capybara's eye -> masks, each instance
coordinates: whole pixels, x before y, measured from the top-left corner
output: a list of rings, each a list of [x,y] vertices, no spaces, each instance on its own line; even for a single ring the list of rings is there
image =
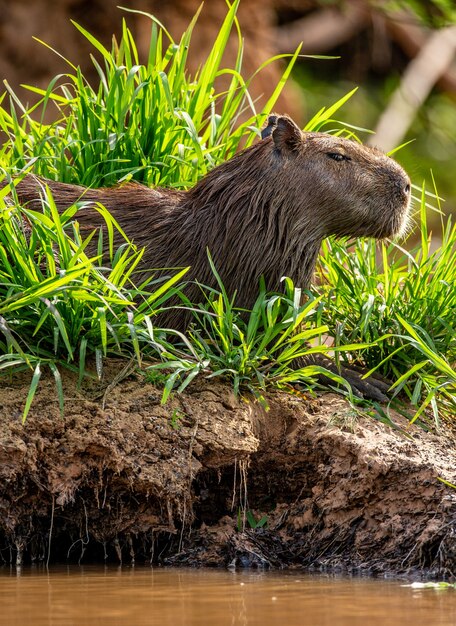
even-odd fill
[[[334,160],[339,161],[349,161],[350,159],[351,158],[343,154],[334,152],[328,152],[330,153],[326,153],[328,157]]]

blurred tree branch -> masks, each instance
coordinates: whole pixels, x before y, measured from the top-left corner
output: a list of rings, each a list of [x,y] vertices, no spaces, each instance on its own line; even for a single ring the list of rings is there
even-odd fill
[[[416,56],[409,64],[402,78],[401,83],[393,95],[388,106],[380,118],[376,131],[376,135],[369,141],[387,151],[392,149],[401,143],[417,112],[438,80],[449,68],[456,54],[456,26],[451,26],[432,32],[428,37],[424,45]]]
[[[425,44],[428,36],[427,31],[418,23],[409,19],[388,19],[386,22],[387,28],[391,36],[407,55],[408,57],[412,58],[416,56]],[[446,71],[439,77],[438,83],[442,90],[456,93],[456,70],[449,66]]]
[[[345,42],[355,35],[369,23],[370,13],[368,4],[361,0],[351,0],[341,7],[332,6],[318,10],[305,17],[301,18],[277,28],[276,43],[277,49],[282,52],[292,52],[303,42],[302,54],[323,53]]]

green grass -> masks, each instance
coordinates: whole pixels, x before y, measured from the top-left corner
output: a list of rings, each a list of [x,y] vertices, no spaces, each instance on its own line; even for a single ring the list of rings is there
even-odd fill
[[[292,384],[298,382],[301,387],[309,390],[315,386],[318,375],[323,374],[351,392],[350,388],[342,378],[317,365],[307,364],[302,360],[310,355],[328,351],[324,346],[310,347],[309,342],[319,339],[328,330],[327,326],[311,326],[308,321],[319,301],[310,298],[302,305],[301,290],[288,278],[284,278],[284,293],[267,293],[262,281],[257,299],[251,311],[246,311],[235,306],[235,296],[227,293],[210,257],[211,268],[218,282],[218,290],[201,286],[203,303],[196,306],[190,302],[185,303],[193,309],[194,320],[184,341],[176,344],[170,343],[162,354],[163,362],[149,367],[149,379],[156,382],[158,370],[166,370],[169,374],[165,381],[162,401],[165,402],[176,385],[180,393],[197,375],[203,374],[209,379],[221,376],[230,382],[236,395],[247,390],[267,407],[264,392],[269,388],[293,389]],[[298,369],[296,363],[302,365]]]
[[[48,193],[39,212],[0,202],[0,369],[9,371],[30,368],[34,373],[30,393],[24,412],[25,419],[43,368],[49,367],[55,376],[61,407],[63,399],[60,369],[66,368],[78,371],[80,379],[86,375],[86,360],[94,357],[98,376],[102,375],[103,359],[109,355],[132,356],[140,366],[143,359],[159,355],[154,330],[154,317],[170,298],[179,294],[186,269],[176,272],[166,280],[151,278],[138,286],[131,279],[144,251],[136,249],[125,237],[125,244],[115,250],[112,241],[115,230],[122,231],[103,206],[99,209],[106,221],[109,241],[107,246],[109,267],[100,266],[102,241],[100,236],[94,243],[95,230],[85,240],[80,235],[77,221],[73,221],[77,208],[72,206],[60,216],[51,197]],[[89,254],[87,250],[91,243],[93,252]]]
[[[329,325],[329,333],[337,346],[352,343],[366,343],[366,347],[353,354],[343,351],[339,353],[341,362],[355,361],[380,372],[393,381],[393,397],[402,393],[416,409],[413,419],[417,419],[426,408],[431,408],[436,424],[441,413],[454,416],[456,412],[456,229],[450,218],[442,220],[442,241],[433,241],[427,227],[426,197],[423,189],[418,216],[420,243],[408,251],[402,243],[383,243],[379,245],[372,241],[356,240],[348,246],[343,242],[328,240],[324,242],[317,273],[319,287],[314,287],[314,294],[322,299],[319,310],[315,313],[315,323]]]
[[[124,19],[121,40],[108,50],[79,24],[74,25],[94,47],[92,58],[99,76],[99,85],[92,88],[77,66],[68,61],[69,71],[51,81],[47,89],[27,88],[43,97],[37,105],[27,109],[8,86],[9,111],[0,108],[0,128],[11,138],[3,153],[3,161],[9,168],[22,169],[33,163],[35,173],[57,180],[89,186],[104,186],[132,178],[148,184],[184,188],[192,185],[210,169],[233,155],[240,145],[249,145],[258,137],[259,129],[274,105],[297,57],[297,53],[290,58],[281,80],[272,93],[264,108],[257,112],[248,90],[250,79],[243,79],[242,72],[243,45],[236,18],[238,0],[230,8],[206,60],[195,75],[190,75],[186,63],[196,16],[178,43],[150,15],[151,29],[148,59],[141,64],[133,37]],[[229,35],[233,29],[238,29],[238,50],[235,68],[227,68],[222,65],[222,59]],[[42,124],[43,115],[50,106],[57,121],[49,125]],[[228,87],[218,88],[221,78],[228,80]],[[266,62],[264,66],[280,57],[276,57]]]
[[[97,230],[84,239],[79,232],[76,205],[59,215],[49,192],[40,211],[32,211],[5,200],[7,189],[0,191],[0,369],[5,373],[28,368],[33,376],[23,413],[25,420],[44,368],[53,371],[60,403],[63,408],[62,369],[73,369],[81,380],[87,373],[87,363],[94,361],[100,376],[105,358],[113,355],[132,359],[147,372],[149,379],[164,385],[163,400],[174,390],[181,391],[198,375],[228,379],[237,394],[246,389],[263,402],[267,387],[289,388],[297,382],[310,389],[323,369],[308,365],[296,371],[291,362],[317,352],[334,352],[337,363],[359,363],[392,378],[394,399],[409,399],[416,419],[431,411],[435,419],[456,413],[456,336],[456,231],[449,221],[443,224],[444,238],[436,249],[427,230],[425,193],[420,200],[421,246],[409,252],[395,244],[358,240],[352,243],[330,240],[324,241],[314,293],[302,302],[299,287],[286,278],[282,293],[266,293],[261,285],[253,311],[238,310],[234,294],[227,294],[214,266],[218,289],[201,286],[201,302],[188,302],[185,295],[185,267],[160,280],[153,277],[137,285],[134,272],[143,254],[124,237],[124,244],[116,249],[113,243],[114,231],[122,231],[104,207],[97,207],[106,222],[107,242]],[[70,61],[68,74],[56,77],[45,91],[31,88],[42,96],[39,104],[28,109],[9,88],[1,100],[0,127],[7,136],[0,157],[9,177],[30,170],[53,179],[92,186],[107,185],[132,178],[153,185],[187,188],[219,163],[256,139],[298,56],[290,56],[282,78],[263,109],[257,111],[248,91],[250,80],[242,77],[242,40],[236,18],[237,1],[231,7],[208,56],[196,75],[191,76],[185,66],[195,19],[178,43],[152,18],[148,58],[140,61],[133,38],[124,20],[122,38],[108,51],[90,34],[75,25],[92,44],[100,83],[93,87]],[[176,306],[176,298],[193,310],[194,322],[187,335],[156,327],[156,316],[164,306]],[[354,135],[356,125],[341,127],[332,117],[353,94],[353,90],[330,107],[322,107],[305,128]],[[234,69],[221,64],[228,37],[233,28],[238,35],[238,56]],[[53,106],[58,120],[51,124],[42,123],[44,111]],[[341,378],[332,374],[332,381],[354,400]],[[220,77],[229,77],[228,87],[219,88]]]

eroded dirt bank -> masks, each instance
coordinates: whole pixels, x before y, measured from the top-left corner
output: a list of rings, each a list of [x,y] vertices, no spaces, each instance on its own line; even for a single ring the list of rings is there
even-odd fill
[[[352,433],[350,408],[338,396],[328,395],[313,400],[275,393],[269,395],[269,413],[253,402],[237,401],[226,387],[204,381],[195,384],[188,393],[173,398],[164,408],[160,404],[160,391],[134,374],[117,385],[101,389],[98,384],[86,385],[80,392],[72,379],[65,383],[65,416],[61,418],[53,380],[43,380],[25,426],[21,425],[21,411],[26,392],[25,380],[13,379],[0,390],[0,560],[29,562],[33,560],[70,561],[116,560],[188,565],[341,567],[359,571],[399,573],[409,571],[448,577],[456,573],[456,492],[438,481],[437,476],[455,483],[456,461],[454,439],[434,436],[412,426],[407,436],[370,419],[359,418]],[[253,528],[261,517],[267,516],[267,527]],[[250,512],[242,532],[243,510]]]

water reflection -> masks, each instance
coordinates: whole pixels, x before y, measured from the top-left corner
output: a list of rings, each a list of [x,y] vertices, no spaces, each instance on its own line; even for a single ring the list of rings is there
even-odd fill
[[[325,576],[311,576],[288,572],[230,572],[214,570],[178,570],[174,569],[75,567],[57,568],[0,568],[0,624],[11,626],[83,626],[87,625],[132,626],[266,626],[270,625],[359,626],[456,626],[456,590],[444,590],[403,588],[401,581],[384,581]]]

